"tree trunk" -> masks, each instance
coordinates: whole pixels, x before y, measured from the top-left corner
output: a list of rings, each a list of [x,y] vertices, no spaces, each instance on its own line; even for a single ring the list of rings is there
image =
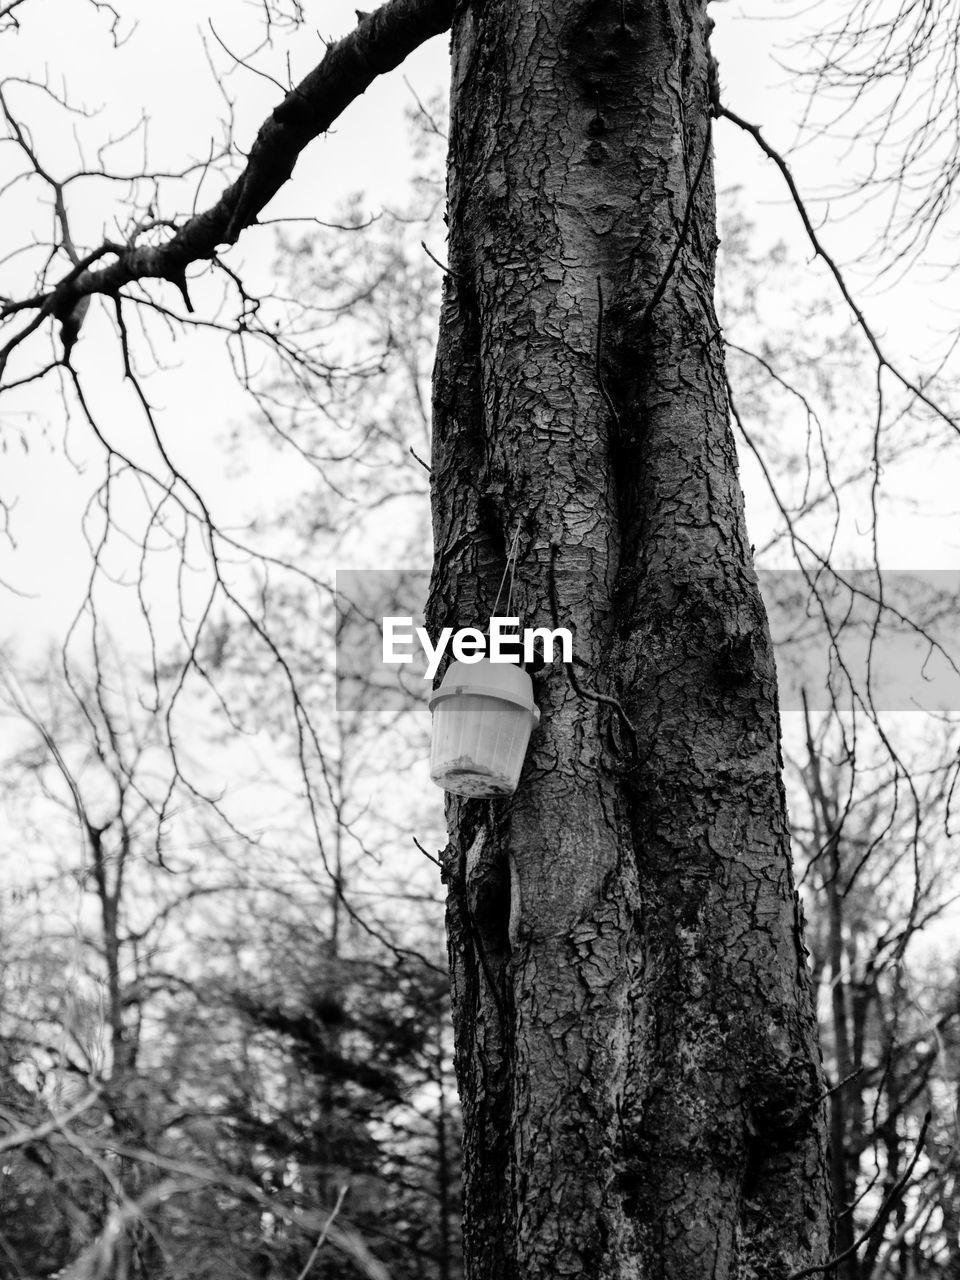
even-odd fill
[[[435,375],[433,489],[436,559],[428,614],[431,627],[482,625],[492,610],[510,542],[519,528],[515,590],[525,625],[553,625],[552,593],[560,623],[573,629],[580,697],[558,662],[536,680],[542,717],[517,795],[509,801],[448,801],[450,843],[444,857],[458,1073],[465,1120],[465,1254],[469,1280],[553,1277],[784,1278],[829,1256],[829,1184],[820,1062],[788,849],[773,657],[745,530],[713,298],[715,242],[706,10],[688,0],[534,3],[490,0],[455,15],[449,185],[450,262]],[[628,722],[596,693],[622,702]]]
[[[814,740],[805,693],[803,703],[808,756],[808,788],[813,817],[813,832],[817,855],[825,857],[826,871],[822,878],[821,890],[827,901],[827,952],[829,961],[831,1017],[836,1078],[829,1099],[830,1166],[837,1252],[844,1258],[835,1271],[839,1280],[860,1280],[859,1260],[853,1247],[855,1238],[853,1207],[856,1194],[856,1158],[852,1156],[848,1136],[854,1116],[848,1113],[847,1104],[857,1085],[850,1078],[854,1071],[850,1040],[847,1001],[847,980],[850,967],[844,965],[844,898],[841,888],[843,820],[838,800],[835,776],[829,794],[822,775],[822,761]]]

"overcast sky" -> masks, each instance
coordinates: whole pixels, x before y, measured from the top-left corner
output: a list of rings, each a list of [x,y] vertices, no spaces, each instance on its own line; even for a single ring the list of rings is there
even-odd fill
[[[34,140],[51,172],[76,168],[79,137],[89,158],[96,146],[147,118],[150,167],[175,169],[204,158],[219,133],[224,101],[207,59],[215,66],[235,109],[234,137],[244,148],[281,93],[270,77],[299,79],[322,53],[320,37],[302,31],[256,52],[263,30],[261,4],[219,0],[201,5],[182,0],[162,5],[120,3],[124,48],[113,50],[106,15],[77,0],[31,0],[22,9],[22,32],[4,37],[2,51],[9,73],[36,78],[45,74],[75,102],[98,110],[95,119],[73,122],[24,86],[10,85],[7,96],[34,123]],[[59,634],[82,593],[88,556],[77,529],[96,471],[96,447],[76,422],[67,434],[71,455],[87,473],[79,476],[63,456],[63,413],[49,387],[31,388],[6,405],[3,498],[20,498],[12,519],[18,546],[0,548],[0,577],[34,596],[32,601],[7,600],[4,628],[32,647],[42,636]],[[364,189],[370,209],[405,200],[411,152],[403,114],[415,91],[424,100],[446,85],[447,38],[441,36],[416,53],[400,71],[378,81],[346,113],[332,134],[313,143],[269,213],[333,218],[346,194]],[[835,137],[807,142],[790,158],[828,247],[846,267],[874,325],[909,369],[922,368],[954,324],[948,289],[920,270],[895,286],[875,284],[875,266],[854,261],[876,238],[877,212],[855,212],[851,202],[823,200],[867,160]],[[810,61],[800,38],[845,9],[833,2],[808,8],[724,0],[711,6],[724,100],[740,114],[761,124],[773,144],[788,150],[796,141],[810,86],[784,68]],[[222,433],[250,413],[215,340],[191,339],[177,345],[174,367],[150,383],[173,452],[225,520],[239,519],[250,512],[251,491],[235,475],[224,483]],[[923,493],[924,511],[902,519],[880,545],[891,568],[951,567],[960,560],[951,499],[960,476],[957,450],[910,463],[893,480],[904,492]],[[742,188],[741,202],[757,223],[758,248],[785,236],[803,261],[811,257],[781,178],[751,140],[723,120],[715,126],[718,186]],[[133,407],[118,382],[116,343],[107,316],[97,302],[78,348],[78,362],[89,383],[101,386],[100,411],[122,439]],[[49,192],[31,181],[4,196],[3,225],[13,244],[50,234]],[[92,180],[70,190],[76,236],[89,244],[115,231],[117,189]],[[274,246],[270,232],[247,232],[230,257],[266,289]],[[356,23],[349,3],[309,7],[311,29],[335,38]],[[294,492],[299,483],[297,467],[274,459],[256,474],[256,491]],[[110,152],[113,164],[138,168],[142,132]],[[222,182],[214,174],[197,193],[194,178],[176,199],[211,203]],[[29,258],[5,262],[2,293],[16,294]],[[757,472],[746,463],[744,476],[750,511],[762,519]],[[10,146],[0,149],[0,166],[7,175],[18,162]],[[264,73],[233,65],[225,47]],[[823,287],[824,271],[811,267],[811,286]]]

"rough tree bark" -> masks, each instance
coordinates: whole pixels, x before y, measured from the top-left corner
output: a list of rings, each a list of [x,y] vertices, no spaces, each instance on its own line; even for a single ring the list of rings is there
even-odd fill
[[[431,627],[481,624],[491,611],[510,542],[519,526],[517,592],[526,625],[553,625],[553,609],[574,632],[579,695],[558,663],[536,681],[542,717],[517,795],[509,801],[448,800],[450,843],[444,857],[459,1080],[465,1116],[467,1275],[474,1280],[567,1276],[783,1279],[830,1256],[829,1184],[820,1062],[784,813],[774,661],[744,521],[712,293],[716,236],[709,134],[711,93],[706,8],[693,0],[562,0],[554,5],[491,0],[459,7],[454,19],[449,201],[450,259],[435,377],[433,487],[436,560],[428,613]]]

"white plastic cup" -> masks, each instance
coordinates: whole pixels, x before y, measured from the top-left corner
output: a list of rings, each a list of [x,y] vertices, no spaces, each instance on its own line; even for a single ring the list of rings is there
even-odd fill
[[[449,666],[440,685],[427,700],[433,716],[430,767],[430,777],[438,786],[454,794],[476,798],[513,795],[517,787],[531,733],[541,717],[534,700],[531,677],[516,663],[494,663],[484,659],[476,663],[454,662]]]

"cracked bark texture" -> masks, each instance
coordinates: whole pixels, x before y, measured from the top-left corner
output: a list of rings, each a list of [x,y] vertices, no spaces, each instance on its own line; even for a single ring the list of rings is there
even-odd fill
[[[436,558],[428,612],[431,627],[483,624],[492,609],[510,540],[520,525],[516,593],[525,625],[550,625],[550,544],[559,545],[555,578],[561,623],[573,628],[581,683],[621,701],[639,732],[637,752],[608,706],[576,696],[558,663],[535,680],[542,715],[516,796],[500,802],[448,799],[450,842],[444,857],[459,1080],[465,1116],[465,1246],[470,1280],[553,1277],[779,1280],[828,1258],[831,1240],[822,1075],[784,812],[774,660],[744,523],[712,293],[716,242],[712,161],[703,166],[682,251],[652,316],[645,313],[675,249],[709,132],[707,24],[704,5],[686,0],[564,0],[549,6],[488,0],[455,13],[449,184],[450,262],[435,375],[433,493]],[[605,303],[598,377],[599,290]]]

